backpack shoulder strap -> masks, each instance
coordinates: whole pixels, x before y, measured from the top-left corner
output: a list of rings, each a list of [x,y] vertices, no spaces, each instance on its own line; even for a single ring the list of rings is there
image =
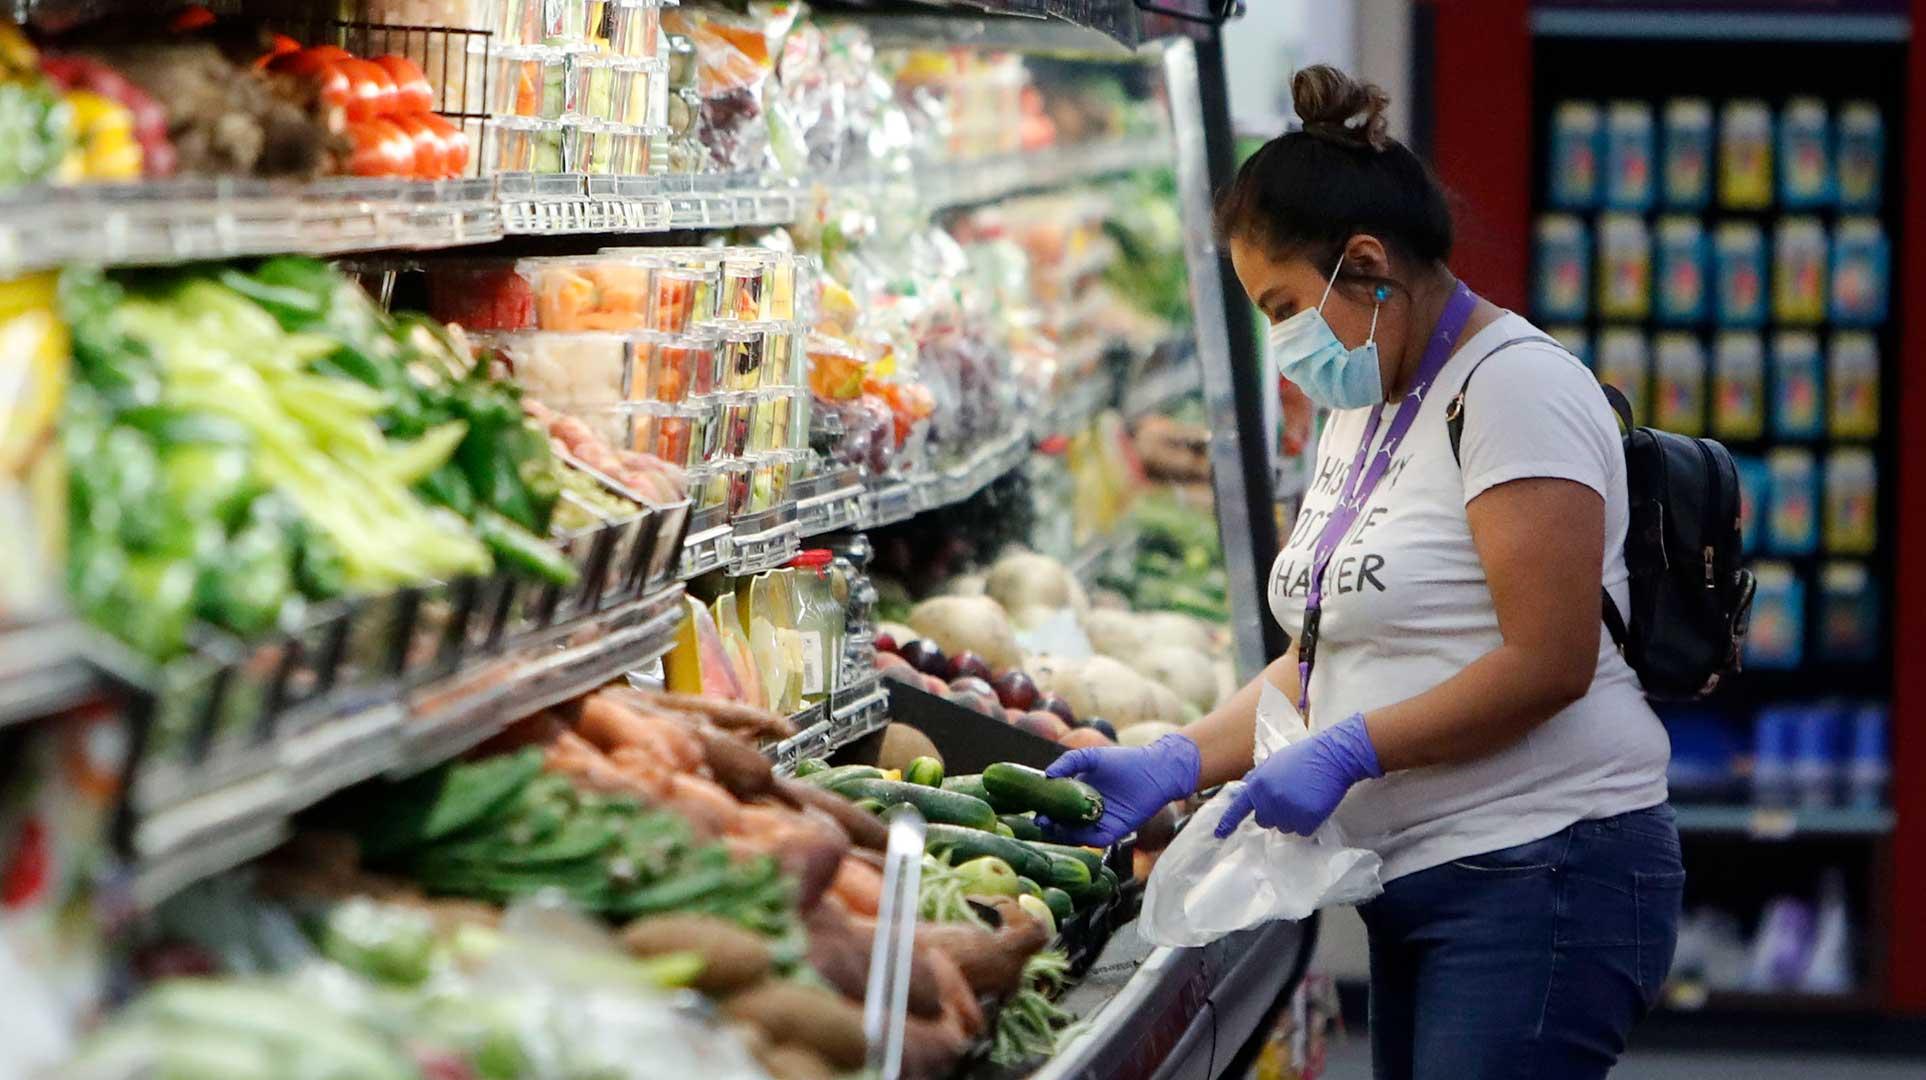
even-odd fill
[[[1473,364],[1456,394],[1448,405],[1445,416],[1450,447],[1455,461],[1462,465],[1460,449],[1463,434],[1466,394],[1470,382],[1482,365],[1497,353],[1518,345],[1530,343],[1543,343],[1562,349],[1558,342],[1544,335],[1524,335],[1501,342]]]
[[[1454,460],[1462,467],[1461,444],[1463,432],[1466,395],[1470,381],[1484,363],[1497,353],[1513,346],[1529,343],[1545,343],[1563,349],[1554,339],[1541,335],[1528,335],[1506,340],[1495,347],[1474,363],[1446,410],[1447,433]],[[1608,632],[1615,646],[1622,651],[1625,647],[1629,637],[1627,626],[1608,590],[1601,588],[1601,612]],[[1635,425],[1630,404],[1621,392],[1606,383],[1599,385],[1628,434]]]

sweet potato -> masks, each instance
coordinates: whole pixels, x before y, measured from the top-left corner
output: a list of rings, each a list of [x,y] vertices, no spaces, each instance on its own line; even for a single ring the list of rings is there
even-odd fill
[[[769,973],[772,963],[769,947],[759,935],[721,917],[694,913],[678,913],[646,917],[632,922],[622,930],[621,940],[630,953],[643,958],[682,952],[695,952],[702,956],[705,966],[693,985],[712,996],[720,996],[757,983]]]
[[[956,964],[973,991],[1005,999],[1020,989],[1025,962],[1048,943],[1048,932],[1042,924],[1025,913],[1010,898],[999,898],[994,905],[1004,922],[998,930],[988,931],[963,923],[923,923],[918,926],[917,940],[948,955]]]
[[[724,1014],[760,1027],[774,1043],[795,1043],[814,1051],[839,1070],[861,1069],[867,1057],[861,1008],[829,990],[771,979],[723,1001]]]
[[[882,884],[882,877],[879,871],[852,853],[844,857],[839,863],[829,891],[851,912],[872,918],[878,914]]]
[[[939,949],[925,946],[918,951],[927,959],[933,978],[936,982],[945,1017],[954,1022],[963,1035],[972,1039],[983,1032],[986,1021],[977,998],[960,968],[948,955]]]
[[[774,1080],[834,1080],[836,1072],[821,1056],[806,1047],[790,1044],[782,1044],[771,1047],[756,1055],[758,1061]]]
[[[727,834],[734,828],[743,808],[729,793],[713,782],[685,773],[673,773],[668,780],[668,793],[664,803],[689,820],[699,833],[711,838]],[[636,752],[624,749],[613,756],[618,765],[627,765],[623,758]]]
[[[809,963],[826,982],[851,1000],[862,1001],[866,994],[874,942],[874,922],[859,923],[833,905],[822,905],[808,916]],[[943,1007],[942,986],[931,966],[927,949],[913,949],[907,1008],[911,1014],[933,1019],[940,1017]]]
[[[774,791],[784,801],[796,807],[812,807],[821,810],[837,822],[857,846],[878,851],[886,850],[888,841],[887,827],[879,818],[858,808],[852,803],[836,794],[793,779],[776,778]]]
[[[710,772],[719,783],[738,799],[747,802],[758,799],[770,793],[775,782],[769,759],[740,739],[713,728],[703,727],[693,733],[702,746],[703,755]]]

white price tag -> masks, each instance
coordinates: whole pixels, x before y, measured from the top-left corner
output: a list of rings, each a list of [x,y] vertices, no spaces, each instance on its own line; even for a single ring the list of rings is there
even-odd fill
[[[818,696],[827,692],[826,672],[823,658],[822,635],[820,631],[806,630],[798,632],[802,645],[802,663],[801,694],[806,697]]]

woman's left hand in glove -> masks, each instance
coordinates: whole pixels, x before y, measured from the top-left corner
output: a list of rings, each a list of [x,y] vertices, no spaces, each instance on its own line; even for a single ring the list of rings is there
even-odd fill
[[[1219,840],[1230,835],[1245,818],[1254,814],[1259,826],[1309,836],[1331,816],[1349,789],[1361,780],[1378,778],[1384,775],[1361,713],[1278,751],[1246,773],[1242,787],[1214,831]]]

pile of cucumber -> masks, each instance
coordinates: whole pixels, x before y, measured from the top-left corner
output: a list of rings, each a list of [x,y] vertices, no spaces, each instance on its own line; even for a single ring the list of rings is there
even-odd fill
[[[928,822],[926,850],[959,863],[990,857],[1002,861],[1018,876],[1024,892],[1042,897],[1059,925],[1077,911],[1106,902],[1115,895],[1120,881],[1096,850],[1046,842],[1037,816],[1068,825],[1092,824],[1103,815],[1102,797],[1091,787],[1075,779],[1050,779],[1038,770],[1011,763],[991,764],[980,774],[945,777],[940,761],[923,756],[912,761],[899,774],[868,765],[833,766],[821,759],[806,759],[796,766],[797,778],[840,795],[875,813],[905,803],[914,806]]]

